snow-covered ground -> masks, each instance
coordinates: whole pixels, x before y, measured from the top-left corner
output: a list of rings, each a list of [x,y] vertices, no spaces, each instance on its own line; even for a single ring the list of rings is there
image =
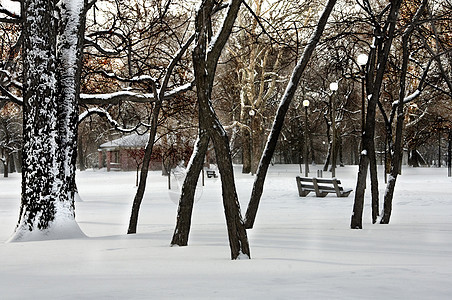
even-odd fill
[[[167,179],[158,172],[152,172],[140,213],[137,235],[126,235],[129,214],[135,190],[135,172],[80,171],[77,180],[82,202],[76,202],[76,219],[88,238],[81,239],[12,243],[4,243],[11,235],[18,218],[20,195],[20,175],[12,174],[10,178],[0,178],[0,299],[166,299],[176,298],[199,299],[452,299],[452,178],[448,178],[446,168],[404,168],[396,188],[391,225],[372,225],[370,221],[369,195],[367,195],[363,230],[349,230],[354,193],[347,198],[340,198],[330,195],[325,198],[317,198],[311,195],[305,198],[298,197],[295,179],[299,167],[295,165],[276,165],[270,169],[255,226],[249,233],[252,260],[231,261],[223,212],[219,179],[206,179],[200,198],[194,209],[192,228],[189,247],[169,247],[174,227],[177,209],[167,189]],[[236,166],[236,177],[243,215],[245,211],[253,180],[251,175],[242,175]],[[357,167],[351,166],[336,170],[345,187],[355,188]],[[381,176],[380,192],[385,191]],[[321,166],[312,166],[312,172]]]

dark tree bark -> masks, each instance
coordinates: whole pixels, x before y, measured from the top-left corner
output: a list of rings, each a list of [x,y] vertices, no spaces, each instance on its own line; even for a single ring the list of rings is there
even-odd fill
[[[24,57],[24,96],[23,137],[25,142],[23,148],[22,194],[19,225],[24,227],[31,231],[35,229],[46,229],[54,219],[55,209],[55,201],[58,197],[57,171],[60,158],[58,154],[57,108],[56,46],[56,24],[53,14],[55,8],[54,1],[42,0],[32,2],[26,1],[25,6],[24,41],[23,45]],[[42,24],[36,23],[37,19],[42,20]],[[40,162],[43,158],[45,163]],[[46,55],[41,55],[40,51]]]
[[[271,160],[276,148],[278,138],[282,128],[285,117],[295,93],[299,81],[322,34],[330,14],[337,0],[329,0],[320,18],[315,31],[308,44],[307,45],[301,58],[297,64],[293,72],[276,114],[268,140],[261,158],[259,166],[254,183],[252,193],[246,214],[246,227],[251,228],[253,227],[259,204],[263,192],[263,188],[266,176]]]
[[[79,163],[79,167],[80,171],[84,171],[86,170],[85,159],[85,152],[83,148],[83,142],[80,140],[78,140],[77,143],[77,158]]]
[[[205,0],[196,14],[195,28],[197,36],[196,39],[196,45],[193,51],[193,61],[199,109],[200,130],[206,130],[214,145],[218,165],[221,177],[223,202],[227,226],[232,260],[244,257],[250,258],[250,251],[245,227],[242,219],[236,190],[228,137],[224,129],[220,123],[213,109],[211,101],[212,90],[216,67],[222,50],[228,39],[237,15],[242,0],[232,0],[229,5],[226,15],[221,28],[219,32],[207,49],[208,34],[211,30],[210,16],[214,8],[214,1],[210,0]]]
[[[11,240],[23,240],[32,231],[48,232],[54,229],[59,230],[69,224],[82,234],[75,221],[74,195],[76,190],[75,183],[76,144],[77,130],[77,100],[79,95],[82,39],[85,13],[83,0],[70,3],[64,0],[57,6],[55,1],[38,0],[36,1],[25,1],[23,13],[24,24],[23,29],[23,112],[24,132],[22,186],[20,217],[15,234]]]
[[[242,162],[243,164],[242,169],[242,173],[247,174],[251,173],[251,138],[250,129],[250,125],[249,123],[247,128],[241,128],[241,134],[242,144],[241,142],[242,148]]]
[[[149,138],[145,150],[141,167],[138,188],[133,202],[130,220],[129,221],[128,234],[135,234],[137,230],[138,219],[140,207],[143,199],[146,187],[146,184],[153,147],[158,127],[159,117],[163,102],[165,99],[165,95],[171,74],[178,61],[180,60],[194,39],[194,35],[192,35],[176,54],[175,56],[169,64],[166,70],[160,89],[157,88],[157,83],[152,80],[151,82],[152,90],[154,95],[153,108],[151,119],[151,124]]]
[[[251,118],[251,156],[251,173],[254,174],[256,173],[258,168],[263,149],[263,139],[265,135],[265,131],[263,125],[262,125],[264,121],[257,114]]]
[[[427,0],[423,0],[422,4],[418,9],[411,23],[404,32],[402,36],[402,64],[400,76],[400,83],[399,100],[397,106],[397,110],[396,133],[392,159],[391,162],[391,170],[384,197],[384,206],[383,215],[380,221],[381,224],[389,224],[392,211],[392,202],[397,178],[400,172],[401,163],[403,152],[402,138],[404,121],[405,117],[404,113],[404,109],[406,90],[406,79],[408,68],[409,55],[410,55],[408,46],[411,35],[414,30],[416,22],[419,20],[427,4]]]
[[[143,197],[145,192],[148,173],[152,152],[156,134],[161,106],[161,101],[156,101],[153,108],[151,120],[151,128],[147,145],[146,145],[144,154],[143,161],[141,168],[140,177],[137,191],[133,202],[130,220],[129,221],[128,234],[135,234],[137,230],[139,212]]]
[[[376,24],[375,33],[375,43],[376,47],[372,48],[370,58],[368,64],[368,70],[366,76],[366,80],[368,92],[367,94],[371,96],[368,102],[364,131],[362,134],[362,151],[360,155],[360,161],[353,209],[353,213],[351,219],[351,229],[362,229],[362,218],[366,185],[367,172],[370,161],[375,150],[374,143],[376,106],[380,96],[380,91],[387,62],[394,35],[399,9],[401,4],[401,0],[391,1],[391,5],[387,21],[387,32],[382,32],[383,28]],[[376,57],[376,70],[374,67],[373,61]]]
[[[328,145],[327,156],[324,163],[323,170],[324,172],[328,171],[328,167],[330,163],[331,159],[331,153],[332,147],[331,134],[330,132],[331,128],[331,124],[329,120],[326,115],[328,114],[325,114],[324,117],[327,128],[326,132],[327,134],[327,143]]]
[[[4,155],[4,160],[2,160],[2,161],[4,168],[3,176],[6,178],[9,177],[9,155],[7,152],[5,156]]]
[[[375,224],[379,215],[379,197],[377,165],[376,158],[375,144],[373,141],[369,146],[369,162],[370,166],[371,186],[371,196],[372,223]]]
[[[200,130],[196,144],[190,161],[187,168],[188,168],[185,180],[182,187],[181,196],[179,202],[176,226],[172,238],[171,245],[186,246],[188,245],[189,234],[191,226],[191,220],[193,208],[195,192],[199,176],[202,170],[206,153],[208,148],[209,140],[208,133],[204,130]]]

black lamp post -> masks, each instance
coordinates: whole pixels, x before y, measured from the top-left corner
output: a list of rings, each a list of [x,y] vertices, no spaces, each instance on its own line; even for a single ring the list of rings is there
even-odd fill
[[[331,159],[331,164],[332,178],[336,177],[335,173],[336,163],[336,126],[335,122],[336,118],[336,110],[335,99],[333,98],[334,92],[338,90],[338,83],[333,81],[330,85],[330,89],[332,92],[331,96],[332,106],[332,121],[331,119],[332,127],[332,138]]]
[[[308,108],[310,103],[309,100],[304,100],[303,103],[303,105],[305,109],[305,135],[304,150],[304,154],[305,172],[305,177],[308,177],[309,170],[308,157]]]
[[[362,97],[362,101],[361,106],[362,104],[361,123],[361,134],[365,133],[364,132],[365,124],[365,64],[366,66],[368,60],[368,56],[365,54],[359,54],[357,58],[357,62],[360,67],[361,67],[362,77],[362,93],[361,91]]]

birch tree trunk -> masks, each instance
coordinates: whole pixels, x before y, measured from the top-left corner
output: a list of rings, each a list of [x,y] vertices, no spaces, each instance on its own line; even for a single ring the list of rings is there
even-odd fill
[[[74,197],[77,190],[75,181],[77,152],[78,120],[78,106],[80,95],[81,73],[83,64],[82,59],[83,40],[85,29],[85,10],[84,0],[65,0],[60,2],[59,9],[60,16],[57,49],[59,83],[58,106],[59,147],[62,152],[62,160],[60,168],[61,181],[63,186],[63,191],[62,197],[67,197],[66,201],[74,203]]]

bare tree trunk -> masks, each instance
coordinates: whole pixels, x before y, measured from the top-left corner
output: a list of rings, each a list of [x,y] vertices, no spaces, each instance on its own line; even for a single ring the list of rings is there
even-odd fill
[[[83,148],[83,144],[82,140],[78,140],[77,143],[77,149],[78,147],[77,156],[79,164],[79,167],[80,171],[84,171],[86,170],[85,159],[85,152]]]
[[[158,119],[161,107],[160,101],[156,101],[152,112],[151,127],[148,142],[145,149],[142,166],[141,167],[140,178],[138,188],[133,202],[130,220],[129,221],[128,234],[135,234],[137,230],[138,217],[141,204],[144,194],[146,187],[146,182],[148,174],[151,157],[157,129],[158,123]]]
[[[9,155],[8,150],[7,152],[5,148],[3,155],[3,159],[1,161],[3,164],[4,169],[3,171],[3,175],[5,178],[9,177]]]
[[[196,41],[196,45],[193,51],[193,61],[199,109],[200,130],[205,130],[213,141],[222,184],[222,194],[232,259],[246,258],[250,258],[250,251],[245,227],[242,219],[236,190],[228,137],[224,129],[218,119],[212,107],[211,96],[216,67],[222,50],[228,39],[237,15],[242,0],[232,0],[229,5],[227,12],[220,31],[209,46],[209,50],[207,50],[207,34],[211,29],[210,16],[214,6],[214,1],[208,0],[202,2],[196,16],[195,27],[197,35]]]
[[[191,225],[191,220],[193,208],[195,192],[199,176],[202,170],[206,153],[208,148],[209,140],[208,133],[204,130],[200,130],[191,159],[188,165],[188,170],[182,187],[181,196],[179,202],[176,226],[172,238],[171,245],[187,246],[188,242]]]
[[[250,133],[249,128],[243,128],[241,129],[242,135],[242,162],[243,164],[242,169],[242,173],[247,174],[251,172],[251,137]]]
[[[332,143],[331,130],[331,126],[332,122],[329,121],[332,119],[332,105],[331,101],[332,99],[330,96],[329,100],[328,111],[324,113],[324,119],[327,129],[326,128],[327,141],[328,145],[327,156],[324,163],[323,170],[324,172],[328,171],[328,167],[330,163],[332,156]]]
[[[400,86],[399,99],[397,109],[397,113],[396,132],[393,155],[393,159],[391,161],[391,170],[384,198],[384,206],[383,215],[380,221],[381,224],[389,224],[392,211],[392,202],[397,178],[400,172],[403,149],[402,145],[404,118],[405,120],[404,111],[404,103],[406,91],[406,78],[408,67],[409,54],[408,47],[409,40],[415,26],[415,24],[422,14],[427,4],[427,0],[423,0],[422,4],[418,9],[411,23],[407,28],[402,36],[402,64],[400,78]]]
[[[159,90],[157,87],[157,82],[151,81],[152,88],[155,99],[151,119],[151,127],[148,142],[146,146],[140,173],[140,178],[137,191],[133,202],[130,220],[128,230],[128,234],[136,234],[139,211],[146,187],[146,182],[154,143],[158,127],[158,120],[164,98],[164,95],[167,89],[170,76],[174,68],[194,39],[194,35],[187,40],[187,41],[176,54],[169,64],[167,68]]]
[[[25,1],[24,6],[23,49],[24,97],[24,135],[22,185],[20,216],[19,222],[12,240],[23,240],[32,231],[40,231],[48,238],[50,230],[60,230],[68,225],[72,227],[71,232],[66,234],[74,236],[74,229],[78,229],[78,237],[83,235],[75,221],[75,212],[74,195],[76,191],[75,180],[78,100],[80,84],[82,38],[84,31],[84,20],[85,12],[83,2],[73,3],[61,1],[57,9],[55,1],[39,0],[35,1]],[[58,10],[61,19],[54,18]],[[56,223],[65,226],[51,226]]]
[[[262,126],[262,120],[260,119],[256,116],[255,115],[252,119],[251,124],[252,124],[251,129],[252,129],[251,140],[252,151],[251,152],[251,172],[252,174],[256,174],[258,167],[261,155],[262,155],[262,140],[264,136],[265,133]]]
[[[375,124],[376,106],[380,96],[380,91],[390,50],[394,36],[398,12],[401,4],[401,0],[392,1],[387,21],[388,25],[388,31],[384,34],[375,30],[376,37],[375,41],[376,47],[371,49],[370,61],[367,66],[371,66],[366,75],[367,88],[371,91],[366,94],[371,95],[368,103],[364,131],[362,134],[362,143],[363,149],[360,156],[359,170],[357,180],[354,203],[353,212],[350,225],[352,229],[362,229],[362,221],[364,198],[366,186],[367,169],[369,165],[369,159],[372,159],[373,141],[375,133]],[[374,76],[374,62],[372,61],[377,56],[376,73]],[[382,36],[387,36],[384,41]]]
[[[263,188],[267,172],[273,155],[275,151],[279,135],[281,131],[285,117],[295,93],[299,81],[322,34],[330,14],[337,0],[329,0],[320,18],[315,32],[311,38],[293,72],[288,85],[279,105],[266,146],[262,155],[253,188],[250,200],[246,214],[246,227],[251,228],[253,227],[259,204],[263,192]]]
[[[371,183],[372,215],[372,223],[375,224],[379,215],[379,199],[378,180],[376,156],[375,145],[373,138],[369,150],[369,157],[370,169]]]

